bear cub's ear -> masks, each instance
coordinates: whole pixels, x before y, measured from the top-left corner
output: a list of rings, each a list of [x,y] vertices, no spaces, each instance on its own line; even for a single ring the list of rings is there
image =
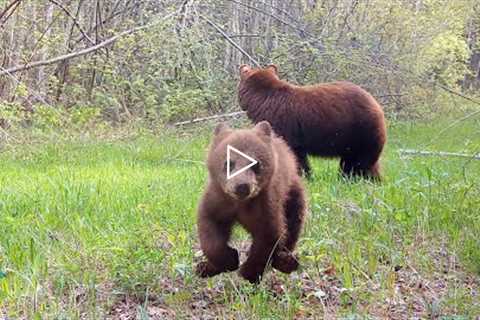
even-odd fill
[[[228,125],[225,123],[221,123],[217,125],[214,131],[214,135],[217,136],[217,135],[230,129]]]
[[[254,129],[258,132],[262,133],[263,134],[268,137],[271,137],[272,135],[272,128],[269,122],[265,121],[261,121],[256,125]]]

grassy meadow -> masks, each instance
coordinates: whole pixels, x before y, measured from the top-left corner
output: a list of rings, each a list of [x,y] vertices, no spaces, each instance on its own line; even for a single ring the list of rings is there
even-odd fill
[[[192,128],[181,131],[169,129],[159,133],[140,130],[97,136],[84,134],[67,135],[55,133],[13,138],[0,150],[0,319],[147,319],[323,319],[409,319],[413,318],[474,319],[480,315],[480,161],[463,158],[431,156],[406,156],[399,153],[400,149],[417,149],[466,153],[480,153],[480,119],[470,119],[449,128],[449,120],[390,123],[388,144],[383,157],[385,181],[379,185],[363,181],[346,181],[338,175],[338,161],[312,159],[314,178],[306,183],[309,196],[309,216],[298,247],[302,268],[289,276],[270,270],[259,287],[252,286],[233,273],[225,274],[206,280],[197,278],[193,272],[195,263],[201,258],[196,235],[196,206],[206,179],[206,169],[203,163],[212,128]],[[233,242],[244,258],[249,243],[247,234],[236,228]]]

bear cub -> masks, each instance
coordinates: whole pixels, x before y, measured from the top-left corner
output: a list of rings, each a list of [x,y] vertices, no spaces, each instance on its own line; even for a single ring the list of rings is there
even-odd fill
[[[306,204],[304,188],[297,171],[296,159],[285,142],[274,134],[269,123],[264,121],[259,123],[252,129],[233,130],[223,124],[217,126],[208,154],[207,163],[209,175],[207,186],[198,208],[198,230],[200,245],[206,259],[197,265],[196,272],[200,277],[210,277],[223,272],[233,271],[239,268],[239,255],[237,250],[229,246],[232,227],[237,223],[244,227],[253,238],[247,259],[240,267],[239,274],[252,283],[259,283],[268,263],[281,272],[290,273],[298,268],[298,262],[293,253],[302,228],[306,209]],[[230,163],[227,165],[227,144],[233,147],[258,161],[255,165],[227,180],[227,166],[234,173],[249,164],[249,160],[234,152],[230,156]]]

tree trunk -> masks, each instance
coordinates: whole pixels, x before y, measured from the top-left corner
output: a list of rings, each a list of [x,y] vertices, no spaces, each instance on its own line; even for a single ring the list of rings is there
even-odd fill
[[[41,96],[46,99],[47,93],[48,87],[47,89],[48,80],[46,76],[45,70],[45,66],[42,66],[37,69],[36,82],[38,87],[38,91]],[[49,39],[51,32],[50,25],[52,21],[53,17],[53,4],[49,2],[46,6],[45,13],[45,19],[39,19],[39,21],[45,21],[44,26],[45,28],[49,28],[45,33],[44,38]],[[47,57],[47,47],[43,46],[40,50],[39,55],[39,60],[45,60]],[[37,30],[41,33],[43,30]]]

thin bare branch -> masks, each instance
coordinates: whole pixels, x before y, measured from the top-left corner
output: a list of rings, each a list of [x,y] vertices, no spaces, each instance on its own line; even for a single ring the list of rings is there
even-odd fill
[[[229,36],[217,25],[214,23],[209,19],[204,16],[200,15],[200,18],[204,20],[211,26],[215,29],[232,45],[236,48],[245,56],[258,67],[260,67],[260,65],[257,60],[256,60],[251,56],[242,48]]]
[[[120,38],[134,33],[151,27],[170,18],[176,14],[176,11],[160,19],[154,23],[143,26],[136,27],[122,32],[94,46],[89,47],[85,49],[56,57],[51,59],[29,63],[29,64],[13,67],[0,71],[0,76],[30,69],[42,66],[54,64],[63,61],[71,59],[91,53],[96,51],[114,42]]]
[[[480,114],[480,110],[477,110],[470,113],[465,116],[458,119],[457,119],[447,126],[438,132],[435,137],[430,140],[429,141],[429,142],[423,145],[422,148],[427,147],[433,144],[433,142],[438,141],[442,136],[442,135],[450,129],[454,127],[462,122],[474,117]]]
[[[6,7],[0,14],[0,23],[4,16],[6,16],[5,20],[0,24],[0,27],[4,27],[3,26],[8,19],[18,7],[20,4],[22,0],[13,0],[10,4],[6,6]]]
[[[65,7],[60,3],[55,0],[49,0],[49,1],[57,6],[69,16],[72,20],[74,24],[83,36],[85,38],[92,44],[95,44],[95,40],[94,42],[86,33],[80,25],[77,20],[75,16],[71,14],[71,12]]]

